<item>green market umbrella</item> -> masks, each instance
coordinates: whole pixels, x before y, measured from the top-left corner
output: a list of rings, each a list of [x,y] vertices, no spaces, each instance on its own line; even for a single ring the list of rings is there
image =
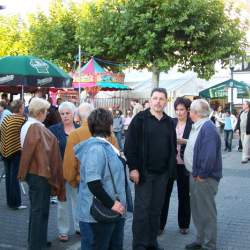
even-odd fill
[[[237,97],[240,98],[248,98],[250,93],[250,85],[244,82],[240,82],[235,80],[230,79],[228,80],[213,86],[200,92],[199,95],[199,96],[210,99],[223,98],[227,98],[228,94],[228,88],[236,88],[237,90]]]
[[[71,86],[72,78],[60,68],[54,64],[49,61],[32,56],[8,56],[0,58],[0,91],[10,91],[18,87],[25,90],[43,87],[47,88],[51,87],[60,88],[69,87]]]

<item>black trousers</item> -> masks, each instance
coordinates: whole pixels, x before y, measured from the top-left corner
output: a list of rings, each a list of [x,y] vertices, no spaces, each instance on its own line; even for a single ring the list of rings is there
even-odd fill
[[[8,157],[3,159],[5,169],[6,181],[5,179],[6,191],[7,205],[12,208],[16,208],[20,206],[21,204],[21,195],[20,186],[19,182],[17,178],[21,153],[19,150],[18,152],[14,153]]]
[[[43,177],[31,174],[28,174],[26,179],[29,186],[30,210],[29,226],[28,237],[28,250],[41,250],[46,248],[47,238],[48,221],[49,217],[49,211],[50,197],[51,187],[49,184],[47,179]]]
[[[189,228],[191,217],[190,201],[189,188],[189,174],[184,165],[177,165],[177,178],[178,200],[178,222],[179,228]],[[170,199],[173,187],[174,181],[173,179],[169,179],[167,185],[166,191],[165,194],[165,198],[161,213],[160,225],[160,229],[163,230],[165,227],[167,220],[169,208]]]
[[[157,242],[157,238],[160,222],[160,216],[163,203],[164,199],[164,194],[163,190],[165,190],[167,185],[168,177],[168,173],[164,173],[159,175],[153,174],[147,174],[144,183],[135,185],[135,195],[134,208],[132,229],[133,233],[133,250],[157,249],[158,245]]]

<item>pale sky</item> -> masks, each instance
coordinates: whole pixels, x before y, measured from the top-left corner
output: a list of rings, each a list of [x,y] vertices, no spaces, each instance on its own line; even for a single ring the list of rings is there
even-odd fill
[[[46,12],[48,12],[48,7],[51,0],[0,0],[0,5],[4,5],[5,7],[5,9],[0,12],[2,14],[7,14],[11,15],[16,14],[21,14],[21,16],[25,16],[27,13],[34,12],[37,10],[37,7]],[[75,2],[84,2],[84,0],[72,0]],[[63,0],[64,3],[68,2],[68,0]]]
[[[6,6],[4,10],[0,10],[0,14],[4,14],[9,15],[19,14],[23,17],[25,17],[27,13],[34,12],[39,8],[45,12],[48,12],[49,3],[54,0],[0,0],[0,5]],[[250,21],[250,0],[236,0],[237,5],[241,5],[242,8],[243,6],[243,14],[244,18],[248,18]],[[91,1],[93,0],[74,0],[72,1],[77,2]],[[247,40],[250,41],[250,31],[248,31],[247,34]],[[66,4],[69,0],[63,0]]]
[[[1,9],[1,14],[11,14],[9,15],[19,14],[24,17],[27,13],[36,11],[37,7],[41,8],[43,11],[47,11],[50,0],[0,0],[0,5],[4,5],[6,9],[2,10]]]

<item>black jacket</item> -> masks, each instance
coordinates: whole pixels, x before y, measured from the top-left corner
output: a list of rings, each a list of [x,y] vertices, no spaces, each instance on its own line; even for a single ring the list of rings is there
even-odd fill
[[[146,110],[142,111],[135,116],[131,122],[128,129],[128,133],[126,138],[124,151],[127,161],[128,166],[130,171],[137,169],[140,174],[140,183],[145,182],[146,172],[147,146],[150,139],[144,131],[148,131],[144,127],[148,125],[146,119],[148,119],[147,113],[150,110]],[[166,127],[167,125],[171,131],[172,129],[171,137],[171,141],[170,150],[171,152],[168,164],[168,173],[170,177],[176,177],[176,134],[172,118],[167,115],[166,122]]]
[[[183,135],[183,139],[188,139],[189,137],[189,135],[191,131],[193,122],[192,121],[188,116],[186,123]],[[184,145],[181,145],[180,155],[181,159],[184,159],[184,153],[186,146],[186,144],[182,144]],[[176,128],[178,121],[178,119],[177,118],[173,118],[174,127]]]
[[[250,133],[250,111],[249,111],[247,116],[247,120],[246,131],[245,131],[248,136]],[[241,132],[243,131],[240,131],[240,125],[241,121],[240,117],[243,111],[241,111],[238,118],[235,130],[237,130],[237,129]]]

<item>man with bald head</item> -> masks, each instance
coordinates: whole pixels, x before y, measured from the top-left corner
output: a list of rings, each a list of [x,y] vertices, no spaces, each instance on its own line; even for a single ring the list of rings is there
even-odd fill
[[[64,178],[71,186],[76,188],[78,186],[80,179],[79,166],[79,162],[75,156],[74,151],[74,146],[85,140],[89,139],[91,136],[88,126],[87,121],[89,115],[94,109],[92,105],[88,103],[84,102],[78,108],[78,114],[80,118],[81,122],[81,127],[74,130],[70,133],[68,137],[64,155],[63,166],[63,170]],[[81,239],[82,240],[81,244],[82,250],[91,250],[92,239],[93,237],[91,228],[89,223],[84,222],[80,222],[80,231],[82,236]],[[116,145],[116,141],[114,135],[108,139],[112,144]]]

